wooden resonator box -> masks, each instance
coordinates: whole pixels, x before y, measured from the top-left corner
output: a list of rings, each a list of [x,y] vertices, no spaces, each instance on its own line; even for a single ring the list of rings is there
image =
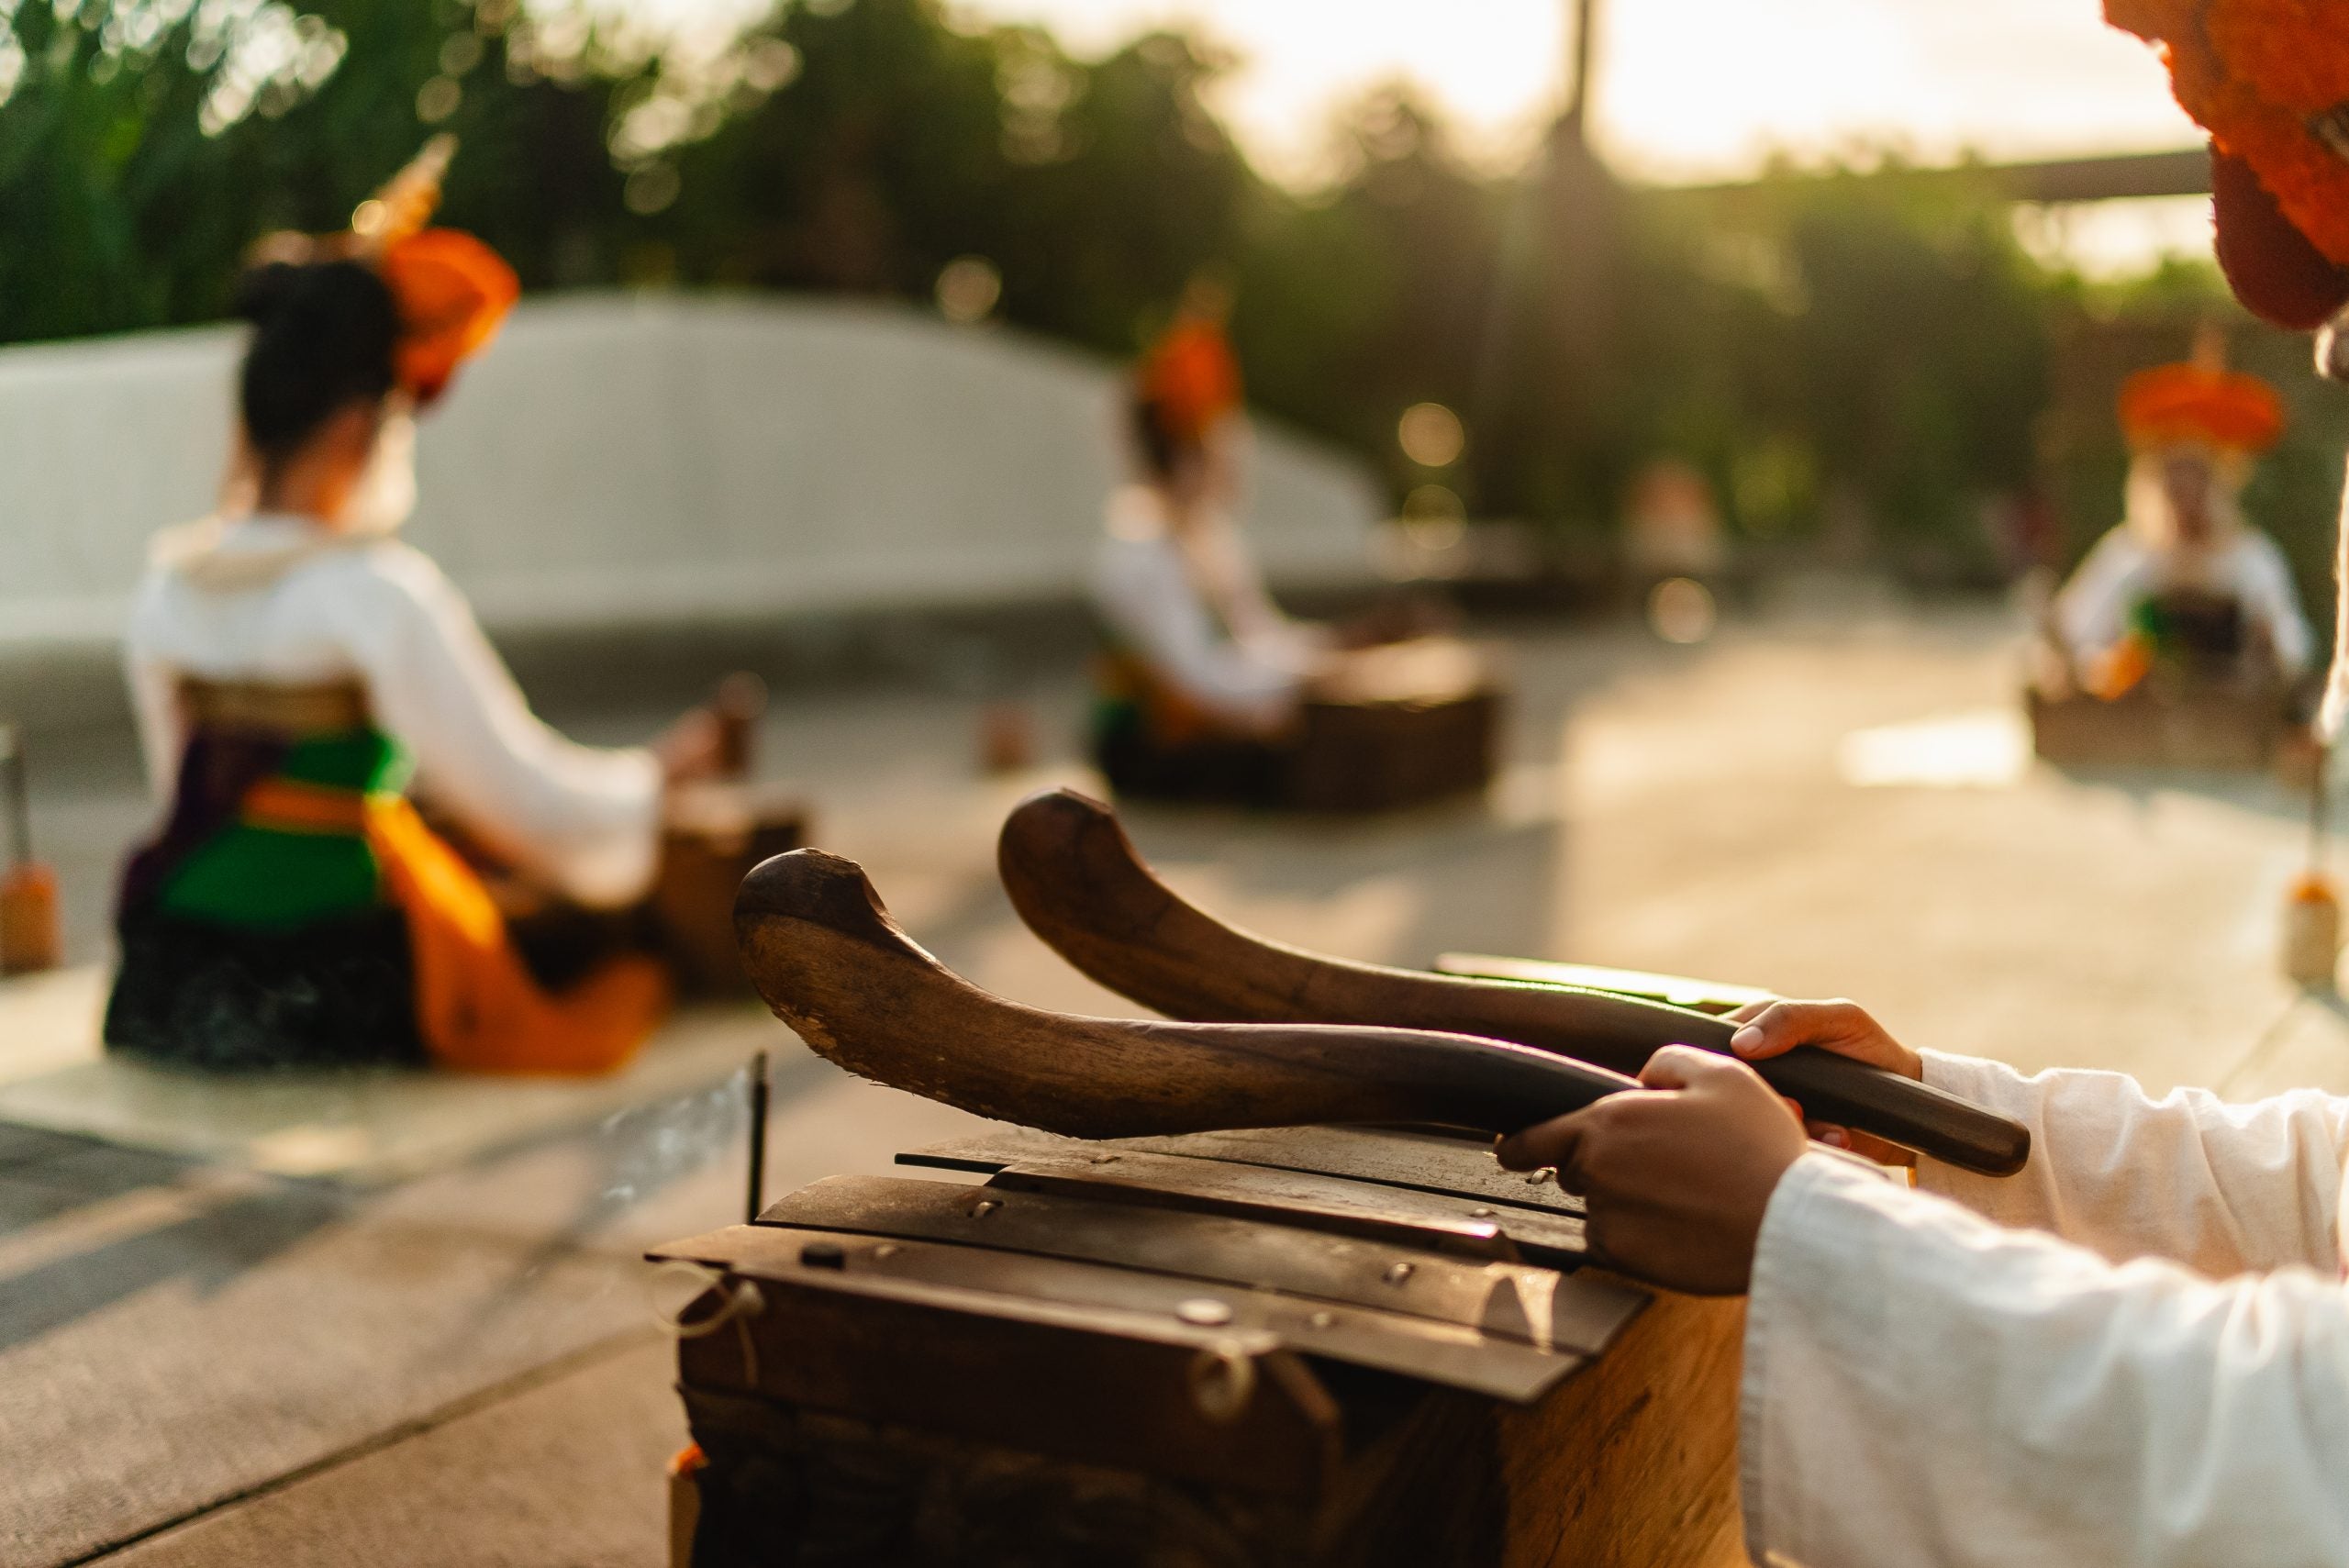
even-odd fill
[[[1618,1565],[1626,1568],[1742,1562],[1734,1485],[1735,1406],[1742,1304],[1664,1296],[1582,1266],[1580,1204],[1548,1183],[1499,1170],[1484,1143],[1431,1132],[1312,1128],[1086,1142],[1011,1130],[899,1157],[906,1177],[832,1177],[772,1204],[756,1222],[675,1243],[652,1255],[707,1265],[718,1278],[685,1311],[678,1376],[702,1464],[691,1559],[699,1568],[816,1564],[1026,1568],[1295,1568],[1298,1565]]]

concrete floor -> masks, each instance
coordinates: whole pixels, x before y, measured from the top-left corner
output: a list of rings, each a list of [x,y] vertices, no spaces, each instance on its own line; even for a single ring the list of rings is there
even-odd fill
[[[1854,734],[1944,719],[1979,752],[2013,701],[2002,617],[1984,609],[1920,613],[1837,586],[1783,600],[1698,649],[1666,648],[1629,628],[1509,630],[1499,638],[1518,683],[1508,772],[1487,802],[1362,823],[1294,822],[1228,813],[1133,813],[1128,825],[1171,881],[1208,906],[1270,935],[1349,956],[1421,964],[1447,948],[1565,957],[1861,998],[1909,1041],[2038,1064],[2096,1064],[2249,1095],[2300,1081],[2349,1092],[2349,1030],[2337,998],[2302,996],[2277,977],[2276,918],[2304,844],[2300,806],[2266,780],[2077,778],[2038,768],[1988,784],[1870,786],[1852,782]],[[739,1118],[716,1089],[381,1191],[222,1176],[183,1161],[0,1127],[0,1562],[658,1563],[663,1551],[661,1462],[683,1440],[641,1248],[734,1218],[741,1177]],[[1073,668],[1031,684],[1042,763],[1015,781],[975,775],[975,702],[941,683],[780,695],[767,729],[767,767],[807,785],[825,845],[862,861],[899,919],[949,964],[1005,995],[1061,1009],[1129,1012],[1026,936],[993,881],[992,832],[1007,805],[1038,783],[1084,778],[1072,755],[1083,690]],[[35,759],[39,826],[63,872],[76,951],[100,951],[110,864],[147,815],[124,734],[102,725],[43,740]],[[894,1150],[951,1135],[968,1119],[794,1058],[771,1127],[771,1191],[842,1171],[884,1171]],[[642,734],[656,716],[556,673],[535,683],[546,711],[590,740]]]

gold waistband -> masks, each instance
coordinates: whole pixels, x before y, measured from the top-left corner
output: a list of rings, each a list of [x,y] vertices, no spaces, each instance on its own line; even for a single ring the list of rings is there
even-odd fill
[[[182,681],[181,696],[186,719],[192,728],[257,729],[298,736],[340,732],[367,728],[372,723],[364,688],[353,681],[295,686],[251,682],[216,682],[192,678]]]

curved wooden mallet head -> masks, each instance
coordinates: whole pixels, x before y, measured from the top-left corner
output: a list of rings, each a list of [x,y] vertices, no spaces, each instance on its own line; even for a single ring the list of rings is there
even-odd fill
[[[1062,788],[1031,795],[1006,819],[997,848],[1000,876],[1017,911],[1037,935],[1098,984],[1174,1018],[1195,1020],[1348,1024],[1447,1030],[1505,1040],[1635,1074],[1663,1044],[1680,1043],[1726,1053],[1735,1025],[1715,1017],[1648,1000],[1551,985],[1470,979],[1347,962],[1298,950],[1231,928],[1185,901],[1152,873],[1107,806]],[[1840,1123],[1987,1175],[2012,1174],[2029,1157],[2028,1128],[1929,1085],[1807,1046],[1755,1065],[1764,1077],[1816,1119]]]
[[[896,926],[854,862],[808,849],[766,860],[744,880],[734,910],[745,970],[773,1010],[818,1052],[856,1074],[984,1115],[1074,1137],[1107,1138],[1331,1122],[1435,1122],[1495,1132],[1509,1132],[1637,1085],[1623,1076],[1514,1045],[1448,1034],[1381,1028],[1174,1023],[1075,1017],[1030,1008],[989,995],[946,969]]]

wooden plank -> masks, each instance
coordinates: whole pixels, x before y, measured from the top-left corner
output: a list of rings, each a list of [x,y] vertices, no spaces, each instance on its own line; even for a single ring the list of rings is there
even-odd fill
[[[1252,1495],[1318,1497],[1342,1456],[1339,1409],[1305,1364],[1265,1331],[1198,1327],[1147,1314],[1016,1300],[974,1291],[835,1273],[816,1281],[801,1274],[759,1281],[757,1308],[715,1330],[680,1340],[680,1379],[690,1389],[743,1395],[1085,1462],[1161,1474]],[[1228,1419],[1208,1413],[1195,1392],[1202,1365],[1245,1364],[1249,1397]],[[710,1321],[722,1304],[715,1289],[688,1310],[689,1322]],[[696,1238],[659,1255],[685,1257],[714,1249]]]
[[[992,1179],[996,1186],[1110,1195],[1128,1202],[1151,1203],[1203,1212],[1236,1214],[1276,1223],[1297,1224],[1447,1250],[1474,1238],[1477,1255],[1519,1259],[1566,1269],[1580,1265],[1585,1247],[1582,1220],[1494,1207],[1490,1214],[1470,1214],[1460,1200],[1297,1173],[1145,1153],[1120,1153],[1085,1161],[1028,1160],[1008,1166]]]
[[[981,1157],[960,1167],[982,1171],[997,1168],[1002,1151],[1015,1146],[1030,1157],[1084,1156],[1101,1151],[1176,1155],[1333,1177],[1464,1200],[1473,1218],[1481,1207],[1504,1205],[1580,1218],[1583,1200],[1560,1189],[1548,1173],[1516,1173],[1500,1169],[1485,1140],[1398,1129],[1293,1127],[1101,1140],[1064,1139],[1030,1129],[1016,1129],[920,1151],[916,1160],[970,1150]]]
[[[1535,1408],[1491,1408],[1507,1518],[1505,1568],[1742,1568],[1746,1563],[1737,1487],[1737,1406],[1744,1312],[1742,1299],[1707,1299],[1662,1294],[1608,1354]]]
[[[1583,1199],[1560,1190],[1550,1172],[1513,1173],[1499,1168],[1487,1141],[1396,1129],[1304,1127],[1193,1134],[1174,1138],[1116,1140],[1111,1148],[1203,1158],[1325,1175],[1466,1200],[1472,1215],[1486,1206],[1505,1206],[1581,1218]]]
[[[922,1240],[863,1237],[763,1224],[731,1228],[664,1251],[663,1256],[685,1256],[735,1275],[816,1289],[848,1281],[933,1286],[947,1292],[1135,1317],[1257,1340],[1265,1337],[1280,1348],[1520,1403],[1531,1402],[1585,1362],[1571,1351],[1536,1348],[1521,1340],[1490,1337],[1472,1328],[1362,1306],[1312,1303],[1280,1295],[1090,1262]]]
[[[1379,1245],[1314,1230],[1064,1195],[888,1178],[845,1176],[821,1181],[769,1207],[759,1223],[986,1247],[1013,1252],[1080,1261],[1431,1319],[1543,1349],[1598,1353],[1641,1307],[1644,1294],[1611,1281],[1507,1262],[1470,1261],[1418,1249]]]
[[[1042,1151],[1031,1141],[982,1137],[898,1156],[904,1164],[993,1172],[992,1184],[1031,1191],[1048,1190],[1223,1214],[1427,1248],[1457,1255],[1520,1259],[1556,1267],[1578,1267],[1584,1249],[1580,1218],[1322,1175],[1093,1144],[1075,1145],[1081,1152]]]
[[[1386,1434],[1349,1473],[1375,1477],[1339,1507],[1339,1535],[1314,1562],[1328,1564],[1443,1564],[1447,1568],[1728,1568],[1744,1566],[1736,1480],[1736,1406],[1743,1304],[1664,1295],[1627,1332],[1610,1351],[1533,1407],[1508,1407],[1439,1390]]]
[[[687,1438],[674,1387],[674,1347],[646,1333],[630,1350],[572,1365],[551,1380],[530,1381],[398,1437],[382,1448],[362,1442],[349,1456],[273,1485],[264,1483],[211,1510],[98,1560],[107,1568],[254,1568],[257,1564],[397,1563],[400,1568],[478,1568],[495,1563],[602,1568],[660,1562],[664,1543],[662,1467]]]

